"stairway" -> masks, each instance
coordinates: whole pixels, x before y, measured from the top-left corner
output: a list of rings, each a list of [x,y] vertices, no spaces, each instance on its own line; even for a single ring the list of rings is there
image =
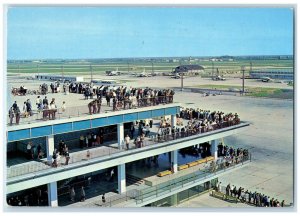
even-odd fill
[[[144,180],[138,177],[128,174],[126,174],[126,185],[128,186],[133,184],[136,185],[140,185],[144,184]]]

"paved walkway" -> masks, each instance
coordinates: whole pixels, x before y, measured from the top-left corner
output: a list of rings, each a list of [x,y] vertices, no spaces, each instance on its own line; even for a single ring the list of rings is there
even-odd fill
[[[227,207],[234,208],[243,208],[243,211],[245,210],[244,208],[250,208],[254,207],[240,202],[236,203],[234,203],[226,201],[210,196],[209,193],[205,193],[194,198],[188,200],[176,206],[176,207],[181,208],[187,208],[185,207],[192,208],[210,208],[208,209],[215,208],[229,208]]]

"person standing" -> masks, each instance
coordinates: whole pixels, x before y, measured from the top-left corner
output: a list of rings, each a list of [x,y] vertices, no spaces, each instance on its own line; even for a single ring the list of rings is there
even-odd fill
[[[226,187],[226,196],[229,196],[230,189],[230,185],[229,183]]]
[[[65,165],[68,165],[70,158],[69,152],[68,151],[68,147],[66,147],[64,154],[66,161],[65,160]]]
[[[83,185],[81,188],[81,202],[84,202],[85,200],[85,191]]]
[[[89,144],[88,133],[85,138],[85,143],[86,147],[90,147],[87,145]]]
[[[221,192],[221,182],[218,182],[217,187],[217,191],[220,192]]]
[[[58,166],[57,159],[57,151],[58,150],[54,149],[52,157],[53,159],[52,166],[56,168]]]
[[[92,113],[93,101],[89,102],[91,103],[88,103],[89,114],[92,115]]]
[[[21,115],[21,113],[19,108],[18,105],[15,111],[16,119],[16,124],[19,124],[20,119]]]
[[[22,115],[26,118],[28,117],[27,107],[26,104],[26,100],[23,104],[22,113],[23,111]]]
[[[106,202],[105,193],[102,195],[102,203],[105,203]]]
[[[110,181],[113,181],[114,175],[114,169],[112,169],[110,175]]]
[[[9,110],[10,126],[11,125],[12,125],[14,117],[14,110],[12,106]]]
[[[131,126],[130,130],[131,134],[131,138],[133,139],[135,130],[134,123],[132,123]]]
[[[45,98],[43,100],[43,105],[46,105],[44,104],[49,105],[48,102],[47,96],[45,96]]]
[[[32,151],[31,150],[32,146],[32,142],[30,141],[27,145],[26,150],[27,148],[27,158],[29,159],[33,159]]]
[[[42,148],[40,143],[37,148],[38,159],[41,159],[42,157]]]
[[[36,103],[38,111],[42,110],[41,109],[42,104],[42,100],[39,95],[36,100]]]
[[[110,97],[108,93],[107,93],[106,98],[107,104],[110,108]]]
[[[61,108],[62,110],[62,112],[64,112],[66,111],[66,104],[64,100]]]
[[[26,107],[27,111],[31,117],[33,115],[32,110],[32,108],[31,103],[29,98],[26,103]]]
[[[75,191],[73,186],[70,191],[70,199],[73,203],[75,200],[75,195],[76,197]]]
[[[117,100],[115,96],[113,99],[113,111],[117,111],[118,110],[117,107]]]
[[[93,103],[93,114],[96,114],[97,112],[97,100],[94,100]]]
[[[151,129],[153,125],[153,119],[150,119],[149,123],[150,127]]]
[[[84,146],[84,136],[82,135],[81,134],[79,140],[80,148],[83,148]]]
[[[130,138],[128,134],[127,134],[125,138],[125,141],[126,149],[129,150],[129,146]]]
[[[16,100],[12,106],[13,110],[15,110],[17,106],[17,103]]]
[[[57,108],[57,106],[56,106],[54,101],[53,100],[50,104],[51,118],[53,121],[56,117],[54,116],[56,116]]]
[[[101,107],[101,100],[102,98],[101,97],[97,99],[97,113],[100,113]]]

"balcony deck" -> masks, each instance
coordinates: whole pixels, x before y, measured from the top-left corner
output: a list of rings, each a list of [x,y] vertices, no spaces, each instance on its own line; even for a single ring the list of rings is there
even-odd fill
[[[102,102],[100,114],[96,113],[91,115],[87,105],[83,106],[79,106],[69,107],[64,111],[60,108],[57,109],[56,116],[55,120],[49,119],[49,117],[43,119],[43,113],[37,110],[33,110],[33,115],[26,117],[21,117],[19,125],[15,123],[15,118],[12,125],[7,124],[8,130],[17,130],[29,127],[28,125],[31,125],[35,123],[42,123],[42,125],[47,125],[52,123],[50,122],[54,122],[57,120],[66,120],[80,117],[84,117],[81,119],[90,119],[90,117],[96,117],[119,115],[128,113],[132,113],[138,111],[145,111],[154,110],[159,108],[180,106],[180,103],[173,102],[171,103],[162,103],[155,105],[141,105],[133,107],[131,109],[126,106],[126,108],[122,107],[118,107],[119,110],[113,111],[113,107],[106,104]],[[9,124],[9,117],[7,117],[7,121]]]
[[[7,187],[8,193],[12,193],[12,192],[30,187],[30,181],[32,184],[39,185],[49,183],[49,178],[53,181],[57,181],[75,176],[81,175],[98,170],[107,168],[152,156],[168,152],[201,143],[220,138],[234,134],[239,130],[249,126],[249,123],[245,122],[241,122],[240,124],[204,133],[196,134],[186,137],[179,138],[174,140],[170,137],[159,141],[157,139],[149,138],[146,140],[145,147],[137,148],[131,143],[129,150],[121,149],[111,146],[113,147],[106,148],[100,147],[90,150],[90,156],[88,159],[87,156],[86,151],[77,152],[72,155],[71,153],[71,160],[69,165],[53,168],[49,166],[48,169],[35,168],[36,165],[21,169],[29,172],[16,175],[15,174],[13,165],[10,170],[7,171],[8,176],[7,181]],[[22,183],[26,180],[26,184]],[[29,166],[25,163],[24,166]]]
[[[149,186],[145,185],[141,186],[135,186],[133,185],[127,188],[127,192],[120,194],[110,192],[106,197],[106,203],[101,203],[101,196],[96,196],[83,202],[78,202],[67,205],[67,207],[134,207],[140,207],[172,195],[190,188],[200,184],[228,173],[229,172],[237,170],[245,166],[251,162],[251,158],[244,158],[241,162],[237,164],[233,164],[229,166],[225,166],[219,165],[215,170],[211,170],[210,164],[203,166],[195,167],[194,169],[186,170],[179,171],[167,177],[160,177],[164,180],[153,186]],[[155,178],[155,176],[152,176],[148,178]]]
[[[154,106],[141,107],[134,109],[130,109],[98,114],[75,115],[67,115],[58,119],[52,120],[48,120],[44,121],[39,119],[26,124],[14,125],[7,127],[8,135],[8,142],[52,135],[72,132],[100,127],[139,120],[159,117],[169,115],[174,115],[179,113],[180,103],[171,103],[167,104],[161,104]],[[75,112],[76,107],[72,108]]]

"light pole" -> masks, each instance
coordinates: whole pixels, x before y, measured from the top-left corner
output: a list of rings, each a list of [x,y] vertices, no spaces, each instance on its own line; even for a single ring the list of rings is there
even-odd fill
[[[90,77],[91,81],[90,81],[92,84],[93,74],[92,65],[90,63],[90,75],[91,79]]]
[[[241,66],[241,69],[243,73],[242,82],[242,91],[244,96],[245,90],[245,85],[244,87],[245,83],[244,81],[245,79],[245,66]]]
[[[212,60],[212,73],[211,77],[213,80],[214,72],[214,62]]]
[[[154,72],[153,63],[153,59],[151,60],[152,66],[152,75]]]
[[[39,64],[37,64],[37,72],[39,78]]]
[[[181,72],[181,91],[183,91],[183,72]]]
[[[61,66],[62,74],[62,79],[64,79],[64,65]]]

